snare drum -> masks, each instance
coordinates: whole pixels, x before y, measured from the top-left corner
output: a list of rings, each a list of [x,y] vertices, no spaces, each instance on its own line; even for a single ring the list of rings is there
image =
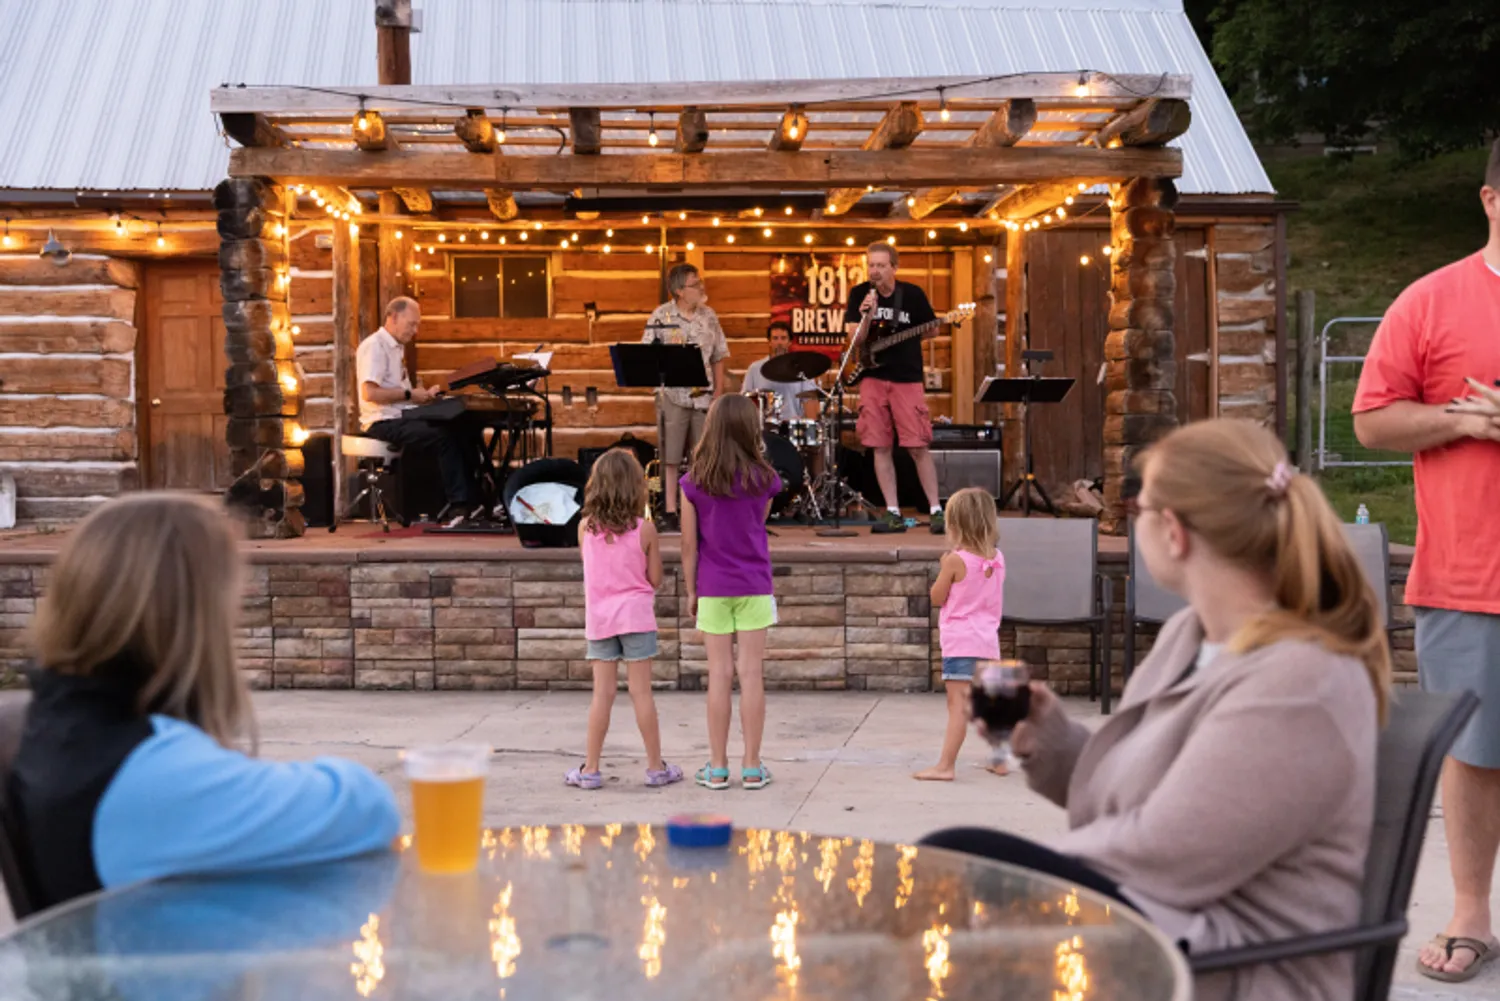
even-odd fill
[[[783,404],[783,398],[781,394],[765,390],[758,390],[744,394],[755,403],[760,416],[761,428],[766,429],[780,421]]]
[[[822,446],[822,427],[818,421],[807,419],[784,421],[780,432],[795,446],[800,449],[816,449]]]

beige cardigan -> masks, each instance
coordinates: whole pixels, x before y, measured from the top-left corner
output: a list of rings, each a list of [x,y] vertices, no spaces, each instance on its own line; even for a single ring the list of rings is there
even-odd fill
[[[1363,663],[1306,642],[1283,641],[1243,655],[1225,653],[1183,680],[1203,640],[1200,622],[1190,608],[1168,620],[1151,652],[1127,684],[1118,712],[1093,733],[1059,709],[1036,721],[1037,748],[1024,765],[1032,788],[1067,809],[1070,831],[1051,846],[1086,861],[1112,878],[1164,932],[1198,952],[1351,926],[1358,920],[1363,872],[1373,820],[1377,729],[1376,701]],[[1348,953],[1198,978],[1197,999],[1347,999],[1353,991],[1353,957]]]

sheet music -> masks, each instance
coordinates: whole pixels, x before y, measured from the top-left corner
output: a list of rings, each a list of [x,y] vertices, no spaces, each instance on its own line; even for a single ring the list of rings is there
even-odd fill
[[[534,361],[538,367],[545,368],[550,368],[550,362],[554,355],[553,351],[538,351],[516,354],[512,356],[512,360],[523,360]]]

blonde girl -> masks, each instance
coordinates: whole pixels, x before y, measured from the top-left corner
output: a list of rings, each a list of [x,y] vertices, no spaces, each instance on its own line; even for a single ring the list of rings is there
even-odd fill
[[[947,723],[938,765],[914,774],[917,780],[952,781],[970,715],[969,705],[973,677],[978,661],[999,659],[999,632],[1005,573],[1005,561],[998,548],[998,512],[993,496],[981,489],[971,487],[957,491],[949,500],[944,513],[947,534],[953,547],[941,558],[938,577],[929,591],[932,604],[940,607],[939,632],[943,679],[947,698]],[[1004,775],[1004,765],[995,765],[995,770]]]
[[[588,721],[585,762],[567,773],[566,784],[591,791],[603,785],[600,760],[618,686],[617,662],[626,663],[627,685],[647,757],[646,784],[656,788],[682,780],[682,768],[662,761],[658,717],[651,686],[651,667],[658,650],[654,602],[663,574],[659,539],[656,528],[643,517],[648,495],[642,467],[631,451],[613,448],[595,462],[587,483],[583,511],[578,530],[584,568],[587,654],[593,670],[593,694]]]
[[[713,403],[682,488],[682,563],[690,609],[704,638],[709,663],[708,718],[710,761],[694,775],[698,784],[717,791],[730,787],[727,746],[732,713],[732,685],[738,674],[744,752],[740,776],[743,789],[763,789],[772,777],[760,757],[765,718],[763,663],[767,629],[776,621],[771,564],[765,522],[772,501],[781,488],[781,481],[762,453],[760,419],[752,400],[741,395],[725,395]],[[733,658],[738,641],[738,664]]]

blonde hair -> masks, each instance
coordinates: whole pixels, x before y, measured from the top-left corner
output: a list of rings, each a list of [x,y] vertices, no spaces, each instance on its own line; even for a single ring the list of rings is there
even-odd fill
[[[1230,642],[1230,650],[1243,653],[1286,639],[1313,641],[1334,652],[1355,657],[1365,663],[1382,722],[1386,717],[1391,668],[1387,638],[1378,600],[1348,543],[1339,520],[1315,480],[1290,468],[1284,447],[1271,431],[1244,420],[1218,419],[1193,423],[1171,432],[1145,452],[1142,475],[1149,478],[1152,508],[1171,511],[1223,558],[1270,575],[1278,607],[1245,624]]]
[[[737,493],[753,493],[763,490],[778,475],[764,456],[759,414],[753,401],[740,394],[727,394],[714,402],[709,409],[703,433],[693,452],[690,471],[692,482],[710,496],[727,497]]]
[[[108,502],[71,532],[56,559],[31,628],[30,639],[39,666],[65,676],[120,678],[137,688],[134,710],[141,715],[158,713],[192,722],[225,746],[244,735],[254,749],[258,739],[248,689],[236,666],[233,635],[241,599],[241,560],[228,516],[202,501],[168,493],[138,493]]]
[[[583,514],[588,520],[588,531],[592,534],[618,535],[630,531],[644,514],[647,501],[647,491],[644,473],[636,456],[630,450],[615,448],[606,452],[595,461],[586,484]]]
[[[954,547],[984,558],[996,550],[999,536],[997,507],[993,496],[982,488],[968,487],[958,491],[950,497],[944,511],[945,531]]]

